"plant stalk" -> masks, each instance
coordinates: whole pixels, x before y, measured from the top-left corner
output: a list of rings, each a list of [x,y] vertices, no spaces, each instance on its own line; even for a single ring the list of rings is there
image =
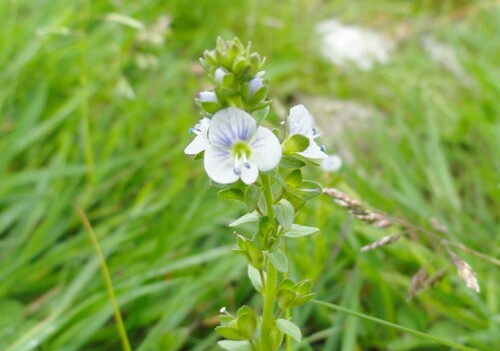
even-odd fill
[[[277,271],[268,257],[267,262],[267,277],[263,295],[264,301],[262,320],[259,343],[259,351],[271,351],[275,349],[271,339],[270,341],[270,334],[273,324],[274,318],[275,292],[277,281]],[[261,174],[262,188],[266,204],[266,213],[273,224],[273,234],[275,234],[276,230],[274,223],[275,218],[273,206],[274,202],[271,185],[270,177],[265,174]]]

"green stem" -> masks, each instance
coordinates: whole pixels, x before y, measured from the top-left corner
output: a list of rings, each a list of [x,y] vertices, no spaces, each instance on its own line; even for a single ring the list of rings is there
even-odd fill
[[[102,273],[104,280],[111,302],[113,309],[115,319],[122,344],[123,351],[131,351],[130,343],[127,336],[126,331],[120,311],[113,286],[111,277],[104,256],[90,222],[85,214],[81,208],[77,208],[77,212],[81,219],[86,229],[93,246],[99,259]]]
[[[274,204],[274,200],[272,192],[271,182],[269,176],[265,174],[261,174],[262,188],[266,204],[266,211],[267,215],[271,221],[272,222],[274,222],[274,210],[272,206]]]
[[[274,346],[269,338],[272,327],[275,301],[275,292],[277,281],[277,271],[268,257],[267,262],[267,278],[263,295],[264,303],[262,319],[262,323],[259,342],[259,350],[264,351],[270,351],[274,350]],[[270,177],[265,174],[261,174],[262,188],[266,204],[266,213],[273,224],[275,216],[273,207],[274,201],[272,190]]]
[[[286,344],[286,350],[288,351],[292,351],[292,341],[290,335],[286,334],[285,336]],[[292,319],[290,318],[291,316],[290,310],[288,307],[285,312],[286,319],[288,320]]]
[[[266,288],[264,292],[264,306],[262,320],[261,334],[259,342],[260,350],[265,351],[272,351],[274,348],[269,337],[272,325],[275,299],[275,290],[277,278],[277,272],[275,268],[272,263],[268,259],[267,268],[267,277]]]

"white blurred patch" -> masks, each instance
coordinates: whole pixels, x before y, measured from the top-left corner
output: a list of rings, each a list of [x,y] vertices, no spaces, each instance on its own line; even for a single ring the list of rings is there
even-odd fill
[[[125,76],[121,76],[118,80],[115,87],[114,92],[117,96],[130,100],[134,100],[136,96],[134,91],[131,85],[128,80]]]
[[[169,15],[163,14],[165,15],[160,15],[152,25],[142,29],[139,33],[137,38],[139,42],[148,43],[152,45],[162,45],[165,41],[165,36],[169,33],[171,23],[171,19]]]
[[[321,165],[322,169],[327,172],[335,172],[339,171],[342,166],[342,159],[337,155],[332,155],[322,160]]]
[[[323,56],[334,64],[340,66],[344,66],[352,64],[364,70],[371,70],[375,64],[384,64],[389,62],[391,52],[395,45],[394,41],[375,32],[361,27],[345,25],[334,19],[330,19],[319,23],[316,28],[317,32],[322,36],[322,43],[321,52]]]
[[[470,84],[471,78],[467,74],[458,60],[452,47],[429,36],[424,36],[421,41],[421,45],[424,50],[429,56],[433,61],[441,65],[448,70],[458,78],[462,80],[466,84]]]
[[[377,118],[383,114],[371,106],[362,104],[352,100],[337,100],[327,96],[312,96],[300,95],[298,100],[309,108],[308,109],[316,118],[318,129],[322,131],[322,135],[321,142],[329,149],[335,150],[341,158],[342,162],[346,164],[355,164],[355,159],[350,150],[346,138],[346,134],[351,134],[361,130],[365,130],[369,128],[373,125],[373,118]],[[360,139],[358,143],[363,144],[366,142]]]

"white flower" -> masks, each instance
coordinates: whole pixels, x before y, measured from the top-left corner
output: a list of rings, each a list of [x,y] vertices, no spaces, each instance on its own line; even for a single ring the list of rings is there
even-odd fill
[[[209,145],[206,149],[204,157],[204,163],[207,174],[214,181],[221,184],[230,184],[240,179],[247,184],[253,184],[257,179],[259,170],[264,172],[275,168],[280,161],[282,152],[279,140],[269,129],[259,126],[251,115],[240,109],[231,107],[218,111],[212,118],[208,135]]]
[[[199,93],[199,97],[202,102],[218,102],[217,96],[216,96],[215,92],[211,91],[203,91]]]
[[[217,68],[214,74],[215,80],[220,83],[222,83],[224,76],[227,74],[225,70],[221,67]]]
[[[342,159],[337,155],[332,155],[322,160],[321,167],[322,167],[324,171],[331,172],[337,172],[342,166]]]
[[[324,153],[323,149],[313,140],[320,135],[314,127],[313,129],[313,120],[307,109],[302,105],[298,105],[291,108],[287,121],[287,125],[288,137],[297,134],[301,134],[309,139],[309,145],[307,149],[297,154],[299,154],[307,158],[316,159],[323,159],[329,156]]]
[[[199,123],[189,130],[197,135],[196,138],[185,148],[184,153],[191,155],[195,155],[206,149],[209,145],[208,134],[208,130],[210,122],[209,118],[204,118],[199,121]]]

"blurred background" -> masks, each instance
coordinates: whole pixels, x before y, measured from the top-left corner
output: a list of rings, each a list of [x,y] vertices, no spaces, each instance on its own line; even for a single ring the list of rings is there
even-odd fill
[[[83,208],[92,224],[108,264],[133,350],[216,350],[218,313],[223,306],[232,311],[243,304],[260,305],[246,276],[245,259],[230,252],[235,239],[226,225],[246,211],[244,205],[218,200],[200,162],[186,157],[182,151],[192,138],[188,131],[201,116],[192,99],[210,86],[197,61],[205,49],[213,49],[217,35],[229,40],[236,36],[268,59],[265,67],[270,83],[274,117],[284,119],[290,106],[302,102],[312,112],[323,133],[322,140],[330,154],[340,155],[344,165],[336,172],[318,168],[309,176],[326,186],[336,186],[373,207],[438,232],[443,238],[461,243],[490,257],[485,260],[458,249],[453,250],[475,269],[482,291],[478,294],[466,287],[444,252],[435,252],[436,241],[424,236],[411,235],[386,248],[362,253],[359,248],[399,229],[381,229],[355,221],[328,197],[319,197],[302,211],[298,222],[322,228],[320,233],[289,245],[292,277],[312,279],[319,299],[482,350],[500,350],[500,276],[498,267],[500,200],[500,9],[497,1],[424,0],[296,1],[148,0],[132,1],[4,0],[0,2],[0,270],[0,349],[10,351],[33,350],[120,350],[120,341],[96,253],[75,209]],[[374,323],[309,304],[295,310],[294,319],[302,328],[305,339],[294,350],[450,350],[444,347]],[[406,296],[412,278],[422,268],[444,277],[409,301]]]

